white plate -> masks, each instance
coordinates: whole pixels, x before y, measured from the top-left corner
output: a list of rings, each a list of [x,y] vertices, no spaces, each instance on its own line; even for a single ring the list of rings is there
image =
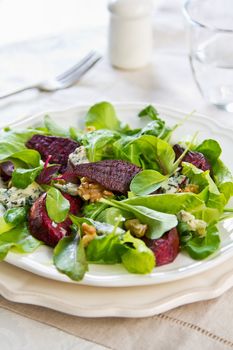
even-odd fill
[[[157,285],[132,287],[106,288],[102,287],[82,286],[50,280],[16,268],[6,263],[2,262],[0,272],[0,294],[10,301],[43,306],[52,309],[72,315],[84,317],[146,317],[165,312],[173,308],[193,302],[215,298],[222,294],[233,286],[233,257],[226,262],[219,265],[215,268],[197,275],[180,280]]]
[[[208,259],[201,261],[195,261],[181,252],[173,263],[157,268],[149,275],[138,275],[130,274],[120,265],[91,265],[83,280],[78,284],[111,287],[158,284],[181,279],[207,270],[223,262],[233,256],[233,219],[228,219],[219,226],[222,240],[220,250]],[[179,140],[185,136],[192,135],[195,131],[199,131],[199,139],[213,138],[220,142],[223,149],[222,159],[232,171],[233,169],[231,150],[233,149],[233,130],[225,128],[213,120],[205,116],[193,114],[186,123],[177,129],[174,137],[174,141]],[[6,259],[7,262],[34,273],[55,280],[73,283],[68,277],[58,272],[52,264],[51,260],[52,256],[52,249],[43,246],[33,253],[29,255],[21,255],[9,253]],[[62,125],[67,126],[73,125],[83,127],[83,117],[90,106],[79,106],[63,111],[52,111],[48,114]],[[128,122],[132,127],[139,127],[147,122],[136,117],[138,113],[147,103],[139,104],[116,104],[117,114],[124,122]],[[171,125],[181,121],[188,114],[166,107],[156,105],[162,117]],[[36,125],[43,120],[43,116],[48,113],[44,113],[15,123],[11,126],[17,128]]]

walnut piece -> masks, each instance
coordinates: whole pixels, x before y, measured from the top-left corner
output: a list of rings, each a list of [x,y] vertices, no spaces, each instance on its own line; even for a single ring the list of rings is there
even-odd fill
[[[88,126],[83,130],[87,133],[92,132],[96,130],[95,126]]]
[[[183,190],[183,192],[188,192],[197,193],[195,194],[199,193],[199,186],[195,184],[188,184]]]
[[[143,237],[145,234],[148,227],[146,224],[141,224],[139,220],[137,219],[130,219],[125,222],[125,228],[128,230],[130,230],[131,234],[139,238]]]
[[[83,234],[82,241],[85,248],[96,236],[96,228],[93,226],[86,223],[82,223],[82,232]]]
[[[82,178],[81,179],[81,184],[78,189],[78,193],[80,197],[87,201],[89,200],[91,203],[99,201],[102,198],[113,196],[113,193],[107,190],[102,186],[100,184],[91,182],[90,180],[84,177]]]

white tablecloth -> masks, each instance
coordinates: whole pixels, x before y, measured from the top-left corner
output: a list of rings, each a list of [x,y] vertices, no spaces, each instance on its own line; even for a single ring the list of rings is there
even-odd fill
[[[115,70],[110,66],[106,52],[106,44],[107,26],[99,24],[94,28],[78,31],[67,32],[53,38],[39,39],[28,42],[0,47],[0,92],[16,87],[60,71],[74,62],[85,52],[90,48],[99,49],[104,55],[104,59],[75,86],[69,89],[50,94],[40,93],[36,91],[26,92],[6,100],[0,101],[0,123],[6,124],[16,118],[47,110],[64,108],[76,104],[90,104],[101,100],[130,102],[135,101],[141,101],[166,104],[188,112],[195,110],[201,113],[206,114],[226,125],[233,126],[233,115],[219,110],[205,102],[197,89],[193,80],[187,54],[187,47],[185,37],[184,22],[181,11],[182,1],[177,0],[160,2],[158,10],[154,14],[154,50],[151,64],[143,69],[131,72]],[[0,346],[2,350],[12,350],[21,349],[30,350],[44,348],[44,341],[46,338],[46,348],[67,349],[105,349],[103,347],[75,337],[53,328],[28,319],[8,311],[0,309]],[[92,1],[93,10],[97,3]],[[101,1],[102,6],[105,1]]]

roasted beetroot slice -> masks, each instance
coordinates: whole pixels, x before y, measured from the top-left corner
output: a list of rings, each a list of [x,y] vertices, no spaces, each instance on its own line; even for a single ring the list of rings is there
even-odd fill
[[[161,238],[157,239],[152,239],[144,238],[144,240],[146,244],[153,252],[155,256],[156,260],[156,266],[159,266],[164,265],[170,263],[175,259],[179,252],[179,236],[176,228],[173,228],[162,236]]]
[[[58,243],[60,239],[67,235],[71,233],[70,225],[72,224],[71,220],[68,218],[64,221],[58,224],[54,223],[49,217],[47,213],[45,201],[46,199],[46,192],[36,200],[31,208],[29,215],[29,229],[32,235],[39,240],[43,241],[47,245],[54,247]],[[64,197],[69,200],[70,204],[70,213],[75,214],[79,212],[81,205],[80,199],[71,196],[67,194],[63,194]]]
[[[49,163],[54,163],[62,165],[59,171],[64,172],[67,166],[68,158],[71,153],[78,147],[80,146],[80,144],[71,139],[53,136],[33,135],[31,139],[26,143],[26,147],[36,150],[40,153],[43,160],[45,161],[51,155]]]
[[[202,153],[193,151],[188,151],[182,160],[182,161],[190,163],[194,165],[198,168],[204,171],[209,170],[211,169],[211,165]],[[180,145],[176,144],[173,147],[173,149],[176,155],[176,159],[178,159],[180,157],[184,150]]]
[[[119,160],[106,160],[97,162],[81,164],[74,166],[74,173],[78,176],[82,177],[86,177],[92,181],[98,183],[108,190],[119,193],[126,194],[129,189],[129,186],[132,179],[142,169],[135,165],[125,161]]]
[[[5,181],[9,181],[11,178],[12,174],[14,170],[14,165],[11,161],[7,161],[0,164],[0,175],[4,182]]]

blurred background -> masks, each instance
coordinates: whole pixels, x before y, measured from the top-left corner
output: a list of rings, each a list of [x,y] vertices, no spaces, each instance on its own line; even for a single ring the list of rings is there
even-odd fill
[[[51,77],[69,67],[77,61],[90,50],[96,50],[102,54],[103,58],[76,86],[53,93],[42,93],[35,90],[28,91],[7,99],[0,100],[0,120],[4,121],[49,109],[58,109],[81,103],[90,104],[98,100],[123,101],[145,101],[161,103],[188,111],[197,110],[206,114],[216,113],[216,108],[205,102],[201,96],[195,84],[189,63],[186,24],[182,11],[184,0],[153,0],[154,5],[152,13],[153,37],[153,51],[150,64],[141,69],[131,71],[115,69],[111,66],[107,52],[109,25],[109,13],[106,0],[0,0],[0,94],[5,93],[19,87]],[[219,112],[219,118],[224,118],[225,112]]]

